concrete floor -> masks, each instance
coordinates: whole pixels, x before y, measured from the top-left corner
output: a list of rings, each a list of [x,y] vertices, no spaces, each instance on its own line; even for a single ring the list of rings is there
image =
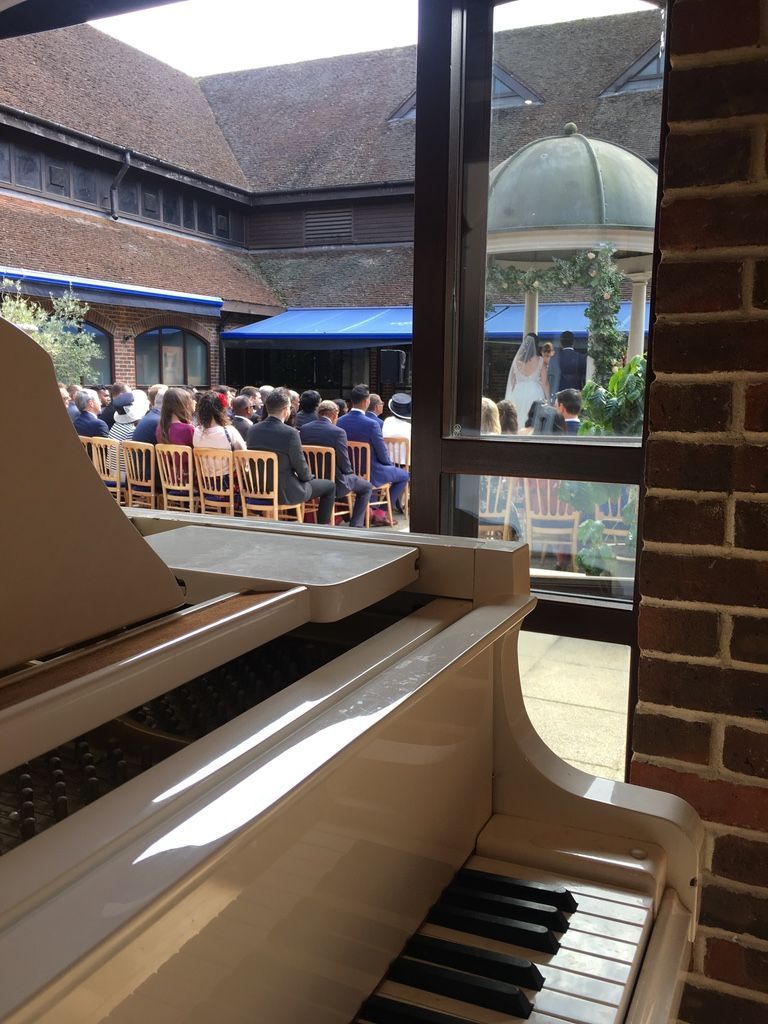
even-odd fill
[[[520,640],[519,661],[523,693],[529,717],[544,742],[563,759],[589,773],[611,779],[623,779],[626,738],[630,650],[620,645],[522,631]],[[408,532],[408,519],[397,516],[394,529],[399,532]]]
[[[522,686],[527,711],[536,730],[547,745],[563,759],[589,773],[612,779],[623,779],[627,721],[627,708],[630,649],[619,645],[522,631],[520,638],[519,658]]]

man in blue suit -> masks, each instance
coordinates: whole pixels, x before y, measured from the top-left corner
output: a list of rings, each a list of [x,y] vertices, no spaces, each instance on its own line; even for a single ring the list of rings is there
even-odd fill
[[[586,357],[583,353],[577,352],[573,349],[574,339],[573,333],[569,331],[563,331],[560,337],[561,350],[553,359],[556,363],[558,373],[557,390],[573,389],[579,391],[583,388],[586,377]]]
[[[368,481],[355,475],[349,457],[347,438],[344,430],[335,425],[339,414],[339,409],[335,402],[325,400],[318,405],[316,418],[304,423],[300,430],[302,444],[327,447],[335,450],[335,469],[336,499],[344,499],[351,491],[355,496],[354,505],[350,523],[350,527],[363,527],[373,485]]]
[[[106,424],[98,415],[101,409],[98,396],[94,390],[86,388],[79,391],[74,398],[79,412],[78,416],[72,421],[78,435],[85,437],[108,437],[108,428]]]
[[[344,430],[349,441],[364,442],[370,444],[371,454],[370,478],[374,489],[386,483],[391,484],[390,495],[392,504],[401,513],[399,505],[400,499],[409,481],[408,471],[395,466],[391,462],[382,435],[381,423],[365,415],[370,401],[370,393],[367,386],[360,384],[351,389],[351,411],[338,419],[337,426]]]

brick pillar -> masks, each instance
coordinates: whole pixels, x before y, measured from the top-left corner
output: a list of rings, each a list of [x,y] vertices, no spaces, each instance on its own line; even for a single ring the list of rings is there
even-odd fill
[[[759,0],[673,0],[670,6],[668,128],[659,231],[662,256],[656,283],[656,312],[646,482],[648,489],[640,580],[641,588],[639,698],[633,741],[632,781],[677,793],[693,804],[704,819],[707,833],[701,923],[679,1018],[691,1024],[764,1024],[768,1019],[768,178],[766,167],[768,110],[768,4]]]

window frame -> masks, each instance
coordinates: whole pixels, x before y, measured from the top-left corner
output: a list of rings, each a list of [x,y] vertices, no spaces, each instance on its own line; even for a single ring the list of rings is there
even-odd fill
[[[165,384],[163,377],[162,344],[163,332],[180,332],[183,336],[183,375],[184,381],[180,384],[171,384],[167,386],[206,388],[210,386],[210,344],[195,332],[181,326],[167,325],[160,325],[141,332],[133,338],[134,350],[134,366],[135,362],[136,342],[142,337],[156,332],[158,336],[158,380],[147,383],[137,383],[137,387],[148,387],[155,383]],[[193,338],[203,346],[205,355],[206,375],[206,380],[203,384],[189,385],[188,380],[188,364],[187,337]]]

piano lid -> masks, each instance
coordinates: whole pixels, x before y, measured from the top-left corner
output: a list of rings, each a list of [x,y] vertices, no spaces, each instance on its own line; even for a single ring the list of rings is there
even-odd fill
[[[3,582],[0,591],[0,671],[180,607],[185,599],[173,576],[121,511],[93,468],[62,403],[52,363],[46,352],[23,331],[0,318],[0,379],[6,382],[6,400],[0,408],[2,495],[0,518]],[[14,401],[12,383],[23,383],[24,389]],[[30,407],[21,404],[25,395],[32,399]]]

